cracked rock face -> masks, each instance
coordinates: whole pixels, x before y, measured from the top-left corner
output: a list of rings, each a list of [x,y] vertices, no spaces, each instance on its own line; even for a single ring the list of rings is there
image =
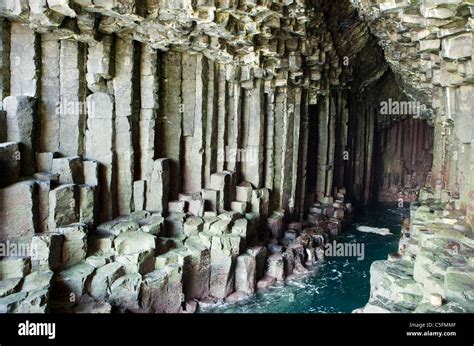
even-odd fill
[[[375,200],[392,201],[429,200],[455,212],[466,229],[474,224],[473,14],[473,4],[461,0],[385,1],[332,1],[94,0],[7,0],[0,3],[0,240],[27,244],[35,251],[7,255],[0,259],[0,309],[9,312],[193,312],[198,307],[224,300],[235,301],[305,270],[319,259],[325,241],[341,232],[344,222],[349,222],[353,203],[362,205]],[[424,298],[423,287],[431,287],[444,298],[458,303],[470,281],[467,271],[457,268],[446,270],[443,291],[440,282],[426,282],[423,269],[431,259],[429,255],[419,257],[420,264],[409,263],[393,270],[395,276],[417,275],[408,285],[382,282],[379,297],[396,303],[397,294],[412,292],[409,309],[415,309]],[[374,277],[386,269],[374,266]],[[41,281],[41,289],[26,283]]]
[[[418,313],[429,312],[433,313],[448,312],[474,312],[474,297],[472,293],[474,285],[472,260],[474,240],[471,227],[465,223],[463,214],[452,210],[443,208],[443,204],[435,203],[431,198],[412,205],[411,210],[411,223],[405,231],[399,245],[399,253],[395,256],[389,256],[388,261],[374,261],[371,267],[371,294],[368,304],[356,312],[414,312]],[[430,212],[435,209],[434,213]]]

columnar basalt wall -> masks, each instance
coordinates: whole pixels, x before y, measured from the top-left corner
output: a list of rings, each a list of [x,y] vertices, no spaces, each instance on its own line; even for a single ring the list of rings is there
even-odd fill
[[[344,186],[350,188],[352,201],[364,204],[380,201],[393,202],[413,201],[417,199],[421,188],[428,184],[431,179],[431,170],[433,159],[433,129],[428,120],[421,118],[423,106],[417,102],[411,101],[406,97],[395,82],[393,74],[389,71],[383,73],[382,77],[366,90],[362,90],[354,96],[350,96],[349,103],[349,132],[347,150],[346,154],[348,157],[346,170],[350,170],[352,174],[346,174],[346,180]],[[350,157],[349,153],[355,153],[354,157]]]
[[[413,201],[417,199],[420,189],[424,187],[429,176],[432,163],[433,133],[432,129],[425,121],[409,119],[410,120],[404,120],[380,131],[378,139],[374,145],[379,151],[380,158],[378,162],[374,163],[380,165],[378,171],[384,173],[379,176],[373,178],[379,180],[374,182],[377,186],[378,201]]]
[[[35,252],[0,260],[0,280],[6,280],[0,295],[0,305],[4,311],[105,311],[160,312],[195,311],[197,298],[202,305],[219,300],[235,301],[304,269],[320,258],[325,240],[339,233],[352,207],[347,198],[363,205],[377,198],[392,200],[414,178],[414,191],[431,176],[429,195],[450,204],[473,221],[472,100],[472,51],[465,44],[472,35],[472,6],[459,2],[414,5],[342,1],[166,1],[107,1],[89,0],[32,2],[17,0],[0,3],[0,234],[1,240],[27,244]],[[424,120],[412,120],[414,114],[382,114],[380,103],[390,98],[398,102],[416,100],[426,105],[420,117]],[[422,146],[428,152],[434,127],[433,173],[429,175],[432,153],[422,154],[421,162],[413,161]],[[386,158],[392,148],[398,161],[412,160],[404,166],[391,167]],[[392,59],[393,48],[399,46],[399,60]],[[440,10],[446,18],[432,20]],[[394,191],[386,199],[381,191]],[[420,134],[427,140],[418,144]]]
[[[0,308],[7,312],[84,311],[175,312],[196,310],[196,299],[201,306],[221,300],[236,301],[285,278],[306,272],[308,267],[323,257],[322,248],[330,235],[338,235],[351,207],[346,204],[342,170],[334,184],[336,150],[340,150],[347,137],[347,123],[337,120],[349,117],[341,93],[334,89],[340,82],[341,64],[328,29],[323,4],[256,2],[225,3],[157,2],[39,2],[13,1],[1,4],[1,157],[0,235],[4,244],[20,244],[27,253],[7,254],[1,262]],[[315,168],[311,181],[307,182],[307,161]],[[309,137],[318,151],[309,152]],[[301,221],[307,213],[310,221]]]
[[[405,93],[425,105],[432,115],[427,116],[434,127],[434,146],[431,185],[434,197],[447,201],[455,201],[458,207],[466,212],[468,220],[472,223],[473,217],[473,186],[474,182],[473,167],[474,158],[472,141],[474,137],[472,124],[474,115],[473,92],[473,32],[473,7],[471,3],[463,1],[424,1],[420,2],[402,1],[358,1],[359,11],[368,22],[372,33],[379,38],[386,60],[396,75]]]
[[[336,143],[343,144],[347,124],[335,120],[346,110],[339,104],[341,97],[330,90],[339,84],[341,64],[325,22],[322,3],[311,6],[301,3],[224,5],[202,4],[193,9],[189,3],[136,6],[131,2],[128,6],[87,2],[64,3],[36,8],[17,0],[3,5],[2,37],[4,81],[1,92],[7,96],[5,105],[6,119],[14,119],[19,111],[18,101],[30,103],[31,133],[14,135],[14,122],[6,127],[9,141],[22,142],[22,175],[26,177],[36,172],[52,172],[45,158],[81,158],[97,163],[98,178],[99,222],[142,209],[165,211],[167,206],[156,206],[152,194],[154,160],[167,157],[171,179],[168,200],[177,200],[179,193],[193,194],[211,188],[211,175],[217,172],[232,171],[234,182],[248,181],[255,189],[266,188],[271,190],[272,210],[283,209],[296,218],[305,211],[304,201],[307,194],[314,195],[313,202],[332,195]],[[301,126],[310,116],[316,116],[318,129],[317,184],[312,191],[306,187],[305,160],[299,160],[307,155],[307,129]],[[308,107],[319,102],[318,115],[309,114]],[[180,29],[172,29],[171,23],[179,24]],[[335,189],[343,187],[340,178]]]
[[[391,1],[357,1],[359,12],[369,24],[372,33],[377,36],[384,51],[384,56],[406,97],[424,105],[425,111],[416,114],[434,127],[433,133],[418,129],[417,148],[426,150],[429,145],[426,141],[433,141],[433,162],[427,185],[420,190],[419,201],[411,205],[410,219],[404,221],[398,253],[388,255],[388,261],[375,261],[371,267],[371,294],[368,304],[357,312],[473,312],[473,289],[472,242],[474,162],[473,141],[473,120],[474,112],[472,76],[473,70],[473,4],[465,1]],[[427,156],[417,156],[423,166],[427,164]],[[401,145],[402,154],[394,153],[395,160],[406,155]],[[397,131],[404,128],[407,119],[397,126]]]

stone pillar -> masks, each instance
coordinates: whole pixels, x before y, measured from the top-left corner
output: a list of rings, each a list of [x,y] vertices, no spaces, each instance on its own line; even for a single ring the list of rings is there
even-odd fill
[[[37,209],[37,187],[34,181],[24,181],[0,190],[0,240],[13,239],[27,239],[32,237],[35,233]]]
[[[227,94],[228,100],[226,118],[226,131],[225,166],[228,171],[240,171],[240,163],[237,156],[240,148],[241,138],[242,119],[241,104],[241,86],[235,79],[235,71],[236,67],[231,65],[227,65]]]
[[[36,97],[38,93],[38,74],[40,70],[38,64],[38,58],[39,40],[38,35],[31,30],[27,24],[21,24],[14,21],[11,25],[11,35],[10,66],[11,75],[10,82],[10,91],[11,95],[20,95]]]
[[[173,178],[170,174],[170,165],[169,159],[166,158],[162,159],[158,159],[154,161],[153,170],[150,179],[147,183],[150,187],[147,194],[146,201],[146,209],[150,211],[154,211],[166,213],[168,209],[168,205],[169,197],[170,186],[173,182]]]
[[[345,152],[348,150],[347,145],[347,137],[348,125],[347,127],[349,113],[346,105],[347,101],[346,97],[345,92],[341,91],[337,91],[336,98],[337,96],[336,113],[336,131],[335,136],[336,144],[335,142],[334,165],[334,187],[340,188],[344,186],[344,176],[345,172],[346,164],[348,158]]]
[[[206,86],[207,90],[206,100],[205,125],[205,150],[204,173],[203,171],[204,179],[204,187],[209,189],[210,183],[210,178],[211,174],[217,171],[218,159],[219,159],[218,150],[218,120],[217,116],[218,104],[218,96],[217,92],[218,84],[217,77],[219,76],[218,69],[215,62],[206,59],[208,77]]]
[[[151,186],[149,183],[152,175],[156,150],[157,136],[157,132],[160,127],[157,120],[159,82],[158,81],[159,76],[158,71],[159,64],[157,51],[152,49],[149,45],[141,44],[140,67],[140,95],[141,105],[138,135],[139,141],[138,145],[139,151],[139,170],[140,179],[147,182],[146,187],[146,193],[151,194]]]
[[[320,202],[327,194],[327,186],[328,172],[330,165],[328,154],[330,143],[331,130],[330,113],[330,98],[327,94],[324,98],[320,98],[318,105],[318,126],[319,130],[318,137],[317,171],[316,186],[316,197]]]
[[[366,126],[367,130],[366,137],[366,146],[365,150],[366,154],[366,170],[364,192],[364,203],[369,203],[371,198],[372,183],[373,161],[374,139],[375,115],[374,110],[370,105],[367,111]],[[411,143],[415,143],[413,139]]]
[[[435,119],[434,126],[434,131],[433,154],[432,177],[432,187],[436,195],[441,193],[440,189],[442,188],[442,175],[444,152],[444,145],[443,128],[442,121],[440,115]]]
[[[299,181],[299,173],[303,167],[301,166],[306,164],[300,160],[301,122],[302,122],[301,115],[301,89],[295,87],[293,97],[294,95],[292,111],[293,109],[293,132],[292,134],[293,140],[291,144],[292,152],[291,175],[291,188],[290,197],[287,205],[282,206],[287,209],[291,215],[296,216],[298,201],[303,200],[304,195],[300,195],[297,189]]]
[[[111,79],[113,75],[114,43],[114,38],[111,34],[102,36],[100,41],[96,41],[88,45],[87,66],[87,72],[86,76],[88,88],[93,92],[107,92],[107,86],[106,81]]]
[[[176,200],[182,187],[182,141],[182,122],[184,109],[182,96],[181,92],[182,88],[182,54],[178,52],[167,52],[164,58],[163,81],[164,88],[163,93],[163,106],[161,114],[162,128],[160,142],[161,151],[160,153],[162,157],[166,157],[170,159],[170,174],[173,178],[173,183],[170,187],[170,200]]]
[[[35,171],[36,126],[36,99],[29,96],[10,96],[4,99],[4,107],[7,113],[6,126],[7,124],[7,141],[21,143],[20,150],[21,170],[21,174],[25,176],[32,175]]]
[[[274,189],[272,195],[272,208],[277,209],[281,203],[282,199],[282,180],[283,158],[284,157],[283,152],[285,150],[283,138],[284,136],[284,120],[286,117],[286,94],[280,90],[278,90],[275,96],[274,133]]]
[[[117,184],[117,208],[120,215],[130,214],[133,209],[133,188],[135,161],[134,132],[137,122],[137,114],[134,107],[134,103],[135,90],[133,82],[135,65],[135,47],[132,37],[117,37],[115,47],[115,74],[113,79],[115,108],[116,109],[114,123],[115,128],[114,147],[116,154]]]
[[[41,88],[40,117],[40,128],[39,147],[42,152],[59,152],[60,134],[60,119],[59,114],[61,110],[60,103],[61,99],[60,94],[60,42],[58,36],[53,33],[46,33],[41,35],[41,79],[40,84]]]
[[[87,129],[85,137],[85,154],[87,159],[92,159],[99,162],[99,213],[98,217],[100,222],[106,221],[111,219],[115,216],[116,210],[115,187],[115,155],[113,149],[115,132],[114,121],[114,102],[112,97],[105,93],[98,92],[88,96],[87,100],[88,110]]]
[[[182,74],[183,126],[184,147],[183,162],[183,183],[182,192],[187,193],[199,192],[204,186],[204,156],[205,140],[204,136],[206,107],[207,85],[208,72],[207,59],[200,55],[196,55],[182,54],[183,67]]]
[[[298,173],[297,171],[298,178],[296,190],[297,197],[295,201],[295,216],[303,217],[303,213],[305,212],[306,204],[305,204],[307,189],[307,175],[308,145],[308,137],[310,136],[309,129],[309,122],[308,95],[307,91],[303,90],[300,109],[300,139],[299,144],[298,167]]]
[[[223,299],[233,292],[235,280],[235,265],[239,252],[241,238],[239,236],[229,235],[222,236],[212,236],[211,240],[210,263],[211,272],[210,275],[210,288],[209,292],[211,296],[221,299]]]
[[[60,120],[59,145],[59,150],[63,155],[67,156],[84,155],[84,139],[87,111],[86,97],[85,64],[85,49],[83,44],[72,40],[61,40],[60,70],[60,108],[59,112]],[[89,105],[91,108],[95,105]]]
[[[275,101],[275,130],[274,134],[275,142],[275,164],[274,187],[272,199],[272,205],[274,209],[283,208],[288,208],[291,197],[292,183],[293,152],[294,118],[295,113],[294,96],[294,90],[290,88],[280,88],[277,93]]]
[[[216,171],[221,171],[225,169],[226,153],[226,132],[227,126],[226,121],[227,97],[227,89],[225,65],[221,64],[217,64],[216,69],[217,88],[216,92],[217,102],[217,135],[215,136],[215,140],[217,143],[217,160]]]
[[[364,163],[363,150],[364,140],[363,142],[365,128],[364,123],[365,112],[362,106],[358,104],[355,109],[355,113],[353,114],[358,114],[360,116],[355,120],[356,126],[354,132],[353,160],[354,167],[353,190],[355,199],[359,201],[361,197],[361,188],[362,176],[361,172],[363,171]],[[397,155],[394,152],[393,155]]]
[[[468,154],[470,151],[470,157],[469,162],[470,160],[469,177],[470,177],[469,182],[466,187],[463,191],[463,195],[465,196],[467,203],[467,219],[473,228],[474,226],[474,143],[472,143],[465,149]]]
[[[468,222],[474,225],[474,125],[474,102],[471,97],[474,91],[474,86],[470,85],[465,85],[456,89],[455,94],[455,102],[452,113],[455,123],[455,135],[457,139],[457,145],[453,157],[456,165],[455,188],[459,190],[459,194],[462,209],[466,208]]]
[[[265,175],[264,179],[265,183],[265,187],[269,189],[273,189],[275,169],[274,164],[274,141],[275,123],[274,125],[275,118],[274,114],[275,110],[275,90],[273,89],[271,81],[266,81],[264,86],[265,96],[265,110],[264,108],[265,116],[265,153],[264,158]]]
[[[331,93],[329,101],[329,110],[328,117],[329,115],[328,123],[328,152],[326,161],[327,163],[327,176],[326,189],[325,196],[333,196],[333,188],[334,166],[335,147],[335,143],[336,119],[336,108],[335,99]]]
[[[263,95],[263,85],[262,81],[257,79],[255,82],[255,88],[244,90],[242,95],[244,104],[243,109],[243,120],[242,151],[238,153],[241,161],[242,175],[242,179],[249,182],[256,188],[261,188],[263,184],[263,173],[264,143],[264,123],[265,117]]]
[[[10,23],[3,18],[0,18],[0,111],[3,110],[3,99],[10,94]]]

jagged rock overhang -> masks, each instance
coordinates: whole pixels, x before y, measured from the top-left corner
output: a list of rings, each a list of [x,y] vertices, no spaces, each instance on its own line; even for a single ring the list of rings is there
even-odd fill
[[[356,202],[367,203],[374,193],[374,177],[386,168],[376,170],[374,143],[390,143],[387,148],[397,150],[391,161],[419,158],[417,150],[409,151],[415,137],[429,139],[416,146],[429,151],[431,128],[391,114],[381,122],[379,102],[390,96],[404,101],[406,94],[430,105],[435,144],[433,178],[422,194],[448,204],[456,218],[472,221],[473,150],[469,136],[472,126],[463,126],[471,115],[467,96],[471,90],[469,47],[461,44],[472,34],[470,25],[459,29],[455,18],[449,32],[436,45],[421,27],[409,24],[434,14],[395,2],[328,2],[206,2],[48,1],[29,6],[25,0],[2,2],[1,49],[1,75],[0,160],[5,169],[0,171],[0,236],[41,246],[38,267],[33,268],[29,256],[0,261],[2,278],[13,278],[7,289],[6,311],[46,311],[51,279],[51,296],[70,303],[57,306],[77,311],[110,311],[111,304],[94,305],[105,298],[118,308],[130,311],[181,312],[184,292],[188,311],[196,310],[194,299],[237,299],[285,278],[293,267],[298,273],[306,259],[313,261],[328,235],[338,235],[352,207],[346,203],[346,190]],[[409,30],[384,26],[387,17],[394,22],[403,17]],[[190,255],[194,264],[185,274],[180,264]],[[410,133],[409,145],[398,145],[401,132]],[[402,47],[398,59],[391,58],[391,46]],[[253,153],[254,160],[241,160],[241,151]],[[399,185],[390,175],[384,188]],[[309,211],[305,221],[285,223],[289,218],[301,219]],[[425,0],[423,7],[444,8]],[[436,31],[439,21],[429,21],[430,29]],[[34,287],[21,282],[42,281]],[[466,17],[464,9],[454,15]],[[439,98],[439,89],[449,97]],[[36,269],[48,271],[39,277]]]
[[[29,25],[43,37],[31,36],[17,28],[17,37],[27,37],[36,50],[29,50],[28,54],[33,57],[34,64],[25,66],[24,73],[31,74],[33,83],[24,83],[14,73],[10,84],[8,73],[3,75],[2,95],[19,93],[36,97],[40,95],[40,88],[33,85],[42,79],[32,72],[38,65],[38,46],[45,52],[51,47],[74,44],[78,54],[88,54],[90,58],[81,57],[76,65],[85,70],[83,83],[75,93],[82,98],[92,92],[110,92],[116,60],[101,59],[122,46],[131,47],[128,40],[143,42],[143,48],[133,44],[135,52],[154,48],[164,51],[172,49],[172,56],[193,52],[224,66],[225,83],[238,83],[243,90],[255,89],[254,80],[261,80],[264,95],[293,93],[310,105],[339,93],[342,99],[349,89],[353,95],[376,84],[390,66],[403,92],[411,99],[421,100],[428,106],[426,116],[440,128],[468,122],[470,104],[464,105],[462,101],[469,95],[472,65],[469,56],[469,45],[463,45],[471,36],[471,5],[461,2],[429,2],[417,3],[385,1],[376,3],[365,1],[326,1],[273,3],[269,2],[209,2],[203,3],[179,2],[109,2],[79,1],[41,4],[29,7],[24,0],[2,4],[2,15],[17,26],[19,22]],[[295,191],[305,191],[304,173],[296,165],[297,177],[291,184],[282,183],[295,166],[292,162],[303,153],[299,151],[291,159],[284,155],[281,167],[273,166],[274,157],[264,158],[268,164],[257,173],[259,184],[277,190],[275,207],[286,207],[293,200],[302,198],[304,194]],[[435,180],[443,180],[442,189],[449,190],[459,184],[458,173],[444,174],[451,169],[445,161],[449,154],[435,153]],[[333,159],[328,157],[328,162],[321,167],[325,187],[316,192],[316,200],[332,193]],[[84,121],[79,120],[76,133],[77,141],[68,149],[66,144],[58,146],[66,155],[84,153]],[[451,150],[471,154],[469,126],[454,126],[453,130],[462,145]],[[306,135],[295,127],[285,128],[286,144]],[[286,118],[297,103],[284,98],[287,106],[282,119]],[[159,156],[173,155],[181,159],[181,154],[159,149]],[[241,140],[238,130],[226,138],[234,138],[238,149]],[[54,101],[46,102],[46,113],[54,112]],[[465,180],[470,169],[468,164],[459,169]],[[469,192],[468,188],[461,193],[465,208]],[[307,106],[300,102],[302,124]],[[135,172],[146,169],[134,159]],[[12,63],[4,53],[3,69]],[[10,25],[4,22],[4,35],[9,36]],[[241,105],[235,102],[234,112],[240,112]],[[155,139],[157,148],[168,146]],[[439,135],[436,144],[447,139]],[[98,63],[84,63],[89,58]],[[304,152],[305,144],[297,145]],[[135,137],[133,147],[139,148]],[[135,157],[147,157],[142,152]],[[148,73],[157,72],[152,66]],[[263,119],[265,127],[271,122]],[[345,133],[336,128],[334,132]]]

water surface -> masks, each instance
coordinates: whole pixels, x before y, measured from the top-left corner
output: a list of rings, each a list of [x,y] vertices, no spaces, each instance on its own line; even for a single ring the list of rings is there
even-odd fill
[[[380,204],[358,210],[352,225],[347,227],[342,235],[337,238],[337,242],[346,243],[358,242],[365,244],[365,259],[360,261],[353,257],[338,257],[326,258],[325,262],[305,277],[301,277],[293,281],[273,287],[237,304],[227,304],[207,309],[201,312],[224,313],[349,313],[367,303],[370,292],[370,266],[373,261],[387,258],[388,253],[397,252],[402,220],[409,215],[409,208],[400,208],[396,205],[390,204]],[[356,231],[357,225],[363,225],[390,229],[393,235],[381,235]]]

